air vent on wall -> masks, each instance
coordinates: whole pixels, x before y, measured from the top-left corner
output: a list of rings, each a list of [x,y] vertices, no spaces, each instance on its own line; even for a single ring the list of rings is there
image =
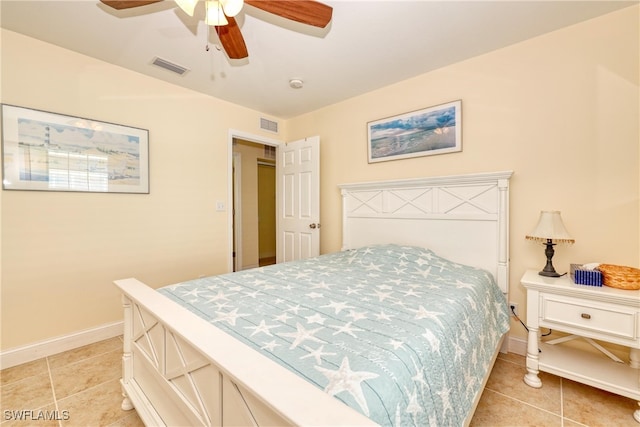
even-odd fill
[[[275,146],[265,145],[264,148],[264,158],[271,160],[275,160],[276,158],[276,148]]]
[[[275,133],[278,133],[278,122],[264,118],[260,118],[260,129],[268,131]]]
[[[161,58],[155,57],[152,64],[170,71],[175,73],[181,75],[185,74],[189,70],[186,68]]]

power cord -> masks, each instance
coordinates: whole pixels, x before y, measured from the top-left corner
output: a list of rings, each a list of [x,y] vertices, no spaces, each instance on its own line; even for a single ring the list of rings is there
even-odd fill
[[[520,322],[527,332],[529,332],[529,328],[526,325],[515,312],[515,305],[511,304],[509,304],[511,312],[516,319]],[[549,332],[545,334],[541,334],[541,337],[543,337],[551,335],[552,331],[553,330],[549,329]]]

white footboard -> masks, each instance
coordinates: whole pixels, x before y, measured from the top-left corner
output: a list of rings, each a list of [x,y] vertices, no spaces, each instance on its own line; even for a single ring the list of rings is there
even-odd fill
[[[125,279],[114,282],[123,293],[125,323],[122,384],[125,395],[122,409],[131,409],[132,404],[146,425],[219,426],[349,425],[353,426],[376,425],[372,421],[254,350],[246,346],[137,280]]]

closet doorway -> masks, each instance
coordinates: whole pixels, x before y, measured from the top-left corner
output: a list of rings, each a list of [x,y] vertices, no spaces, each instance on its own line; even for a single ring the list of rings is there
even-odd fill
[[[265,265],[274,264],[276,260],[276,217],[276,147],[240,139],[233,138],[233,253],[234,257],[233,264],[234,271],[238,271]]]

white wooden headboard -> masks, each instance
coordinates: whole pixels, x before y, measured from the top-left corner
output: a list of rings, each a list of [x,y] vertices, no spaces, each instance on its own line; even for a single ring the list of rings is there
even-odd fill
[[[450,260],[486,269],[492,273],[503,292],[507,295],[509,287],[509,180],[513,171],[445,176],[403,180],[340,184],[343,206],[343,250],[356,248],[371,244],[392,243],[425,247]]]

